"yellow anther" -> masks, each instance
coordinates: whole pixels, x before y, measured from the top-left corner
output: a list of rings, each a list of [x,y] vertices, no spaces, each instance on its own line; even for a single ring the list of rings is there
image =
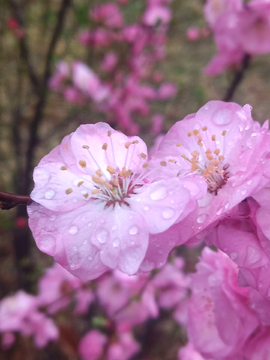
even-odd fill
[[[213,161],[213,156],[209,154],[207,155],[207,159],[211,161],[212,159]]]
[[[160,164],[162,166],[167,166],[167,163],[165,161],[161,161]]]
[[[207,127],[206,126],[202,128],[202,131],[207,131]]]
[[[80,159],[79,164],[82,168],[85,168],[86,166],[86,162],[82,160],[81,161]]]
[[[226,158],[222,155],[219,156],[219,161],[222,161]]]
[[[102,175],[102,173],[100,169],[99,168],[96,172],[96,173],[100,178]]]
[[[107,189],[111,190],[112,188],[113,190],[113,186],[109,183],[106,183],[105,185]]]
[[[125,148],[128,149],[131,144],[131,142],[126,142],[125,144]]]
[[[215,186],[216,184],[217,183],[213,181],[209,183],[209,186]]]
[[[224,130],[223,129],[222,136],[225,136],[227,132],[228,131]]]
[[[117,170],[110,166],[107,166],[107,170],[111,175],[115,174]]]
[[[125,167],[124,166],[119,174],[121,177],[126,177],[126,174],[127,172]]]
[[[118,179],[115,179],[112,181],[114,186],[118,186],[119,182]]]
[[[87,193],[83,195],[85,198],[88,198],[89,194]]]
[[[145,168],[149,167],[149,164],[148,163],[144,163],[142,167],[145,169]]]
[[[185,156],[187,155],[182,154],[181,157],[182,157],[186,160],[187,160],[189,159]]]
[[[131,143],[134,144],[138,144],[140,142],[137,140],[135,140]]]
[[[208,166],[207,168],[207,172],[212,173],[213,173],[215,169],[211,166]]]
[[[192,132],[188,132],[188,135],[189,137],[193,135],[193,133]]]
[[[93,191],[92,189],[92,194],[96,194],[100,193],[100,190],[98,189],[94,189]]]
[[[183,144],[180,143],[177,143],[176,146],[179,147]]]
[[[199,162],[198,161],[197,158],[192,158],[191,161],[191,163],[195,164]]]
[[[194,135],[198,135],[199,134],[199,130],[195,129],[193,132]]]
[[[126,176],[130,176],[132,173],[131,169],[130,171],[129,169],[126,174]]]
[[[213,160],[212,163],[216,168],[219,164],[219,161],[217,160]]]
[[[172,159],[167,160],[172,163],[176,163],[176,161]]]
[[[190,154],[194,157],[198,157],[199,155],[200,154],[196,151],[194,151]]]
[[[93,183],[94,182],[98,184],[100,184],[100,177],[94,176],[92,176]]]
[[[217,172],[219,173],[217,174],[222,175],[224,172],[224,170],[221,170]]]
[[[211,154],[213,152],[208,148],[205,152],[205,154]]]
[[[143,153],[141,153],[140,156],[144,159],[148,156]]]
[[[84,182],[85,181],[82,181],[78,182],[77,186],[80,187]]]
[[[117,195],[117,191],[118,190],[114,189],[110,191],[115,195]]]
[[[203,147],[203,143],[202,142],[198,142],[198,145],[202,147]]]
[[[108,131],[108,137],[110,137],[112,133],[110,132],[112,131]]]
[[[102,147],[102,149],[106,151],[108,146],[107,143],[104,143]]]
[[[69,188],[65,190],[65,192],[67,195],[72,193],[74,191],[70,188]]]
[[[198,136],[198,142],[202,142],[202,137],[200,136]]]
[[[212,135],[212,141],[216,141],[216,136],[214,135]]]
[[[67,170],[67,167],[65,166],[63,166],[59,169],[63,170]]]
[[[86,145],[81,146],[85,149],[89,149],[89,147],[90,146]]]
[[[196,164],[192,164],[191,171],[195,171],[199,169],[199,168]]]
[[[220,149],[215,149],[214,152],[215,155],[219,155],[220,151]]]

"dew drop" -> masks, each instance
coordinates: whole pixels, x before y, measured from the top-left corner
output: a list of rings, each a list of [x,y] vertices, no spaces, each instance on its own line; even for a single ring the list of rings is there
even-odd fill
[[[161,200],[165,198],[166,198],[167,194],[167,191],[165,187],[161,187],[151,193],[150,196],[151,199],[155,201],[157,200]]]
[[[97,240],[101,243],[105,243],[107,239],[108,235],[108,234],[107,230],[103,229],[99,229],[96,234],[96,236]]]
[[[77,246],[73,246],[73,250],[75,253],[78,249]]]
[[[92,223],[90,221],[88,224],[88,227],[91,227],[92,225]]]
[[[158,252],[159,254],[163,254],[164,251],[161,249],[159,249]]]
[[[69,233],[73,235],[75,235],[78,231],[78,230],[77,226],[71,226],[69,229]]]
[[[90,256],[88,256],[88,260],[90,261],[94,259],[93,258],[90,254]]]
[[[129,230],[129,234],[132,235],[136,235],[138,232],[138,227],[136,226],[132,226]]]
[[[53,190],[49,190],[45,192],[45,198],[49,200],[50,199],[52,199],[55,194],[55,192]]]
[[[50,218],[51,221],[53,221],[57,218],[56,217],[55,215],[51,215]]]
[[[216,216],[217,214],[218,216],[222,214],[223,210],[223,208],[221,208],[216,212]]]
[[[82,223],[83,222],[86,220],[85,216],[82,216],[81,219]]]
[[[247,181],[247,185],[251,185],[253,181],[252,180],[248,180],[250,181]]]
[[[241,191],[241,193],[244,197],[247,193],[247,190],[245,189]]]
[[[229,124],[232,120],[232,111],[228,109],[225,109],[217,111],[212,115],[212,121],[217,125],[225,125]]]
[[[249,246],[247,250],[248,263],[253,264],[259,261],[261,258],[260,252],[255,248],[251,246]]]
[[[144,209],[146,211],[148,211],[150,209],[149,206],[145,206]]]
[[[169,208],[165,208],[162,212],[162,215],[164,219],[170,219],[174,216],[175,212],[173,209]]]
[[[75,268],[75,264],[72,263],[70,266],[71,269],[74,269]]]
[[[207,217],[207,214],[201,214],[197,219],[197,223],[202,224],[200,223],[204,223]]]
[[[87,239],[85,239],[84,241],[83,239],[83,244],[86,245],[87,243]]]
[[[120,245],[120,241],[117,237],[116,240],[115,238],[112,244],[113,244],[113,248],[114,246],[115,248],[119,246]]]
[[[230,258],[233,260],[235,260],[238,256],[237,252],[233,252],[230,254]]]
[[[75,198],[73,198],[73,202],[76,203],[77,201],[77,199]]]
[[[117,229],[117,225],[113,225],[112,227],[113,228],[111,229],[115,231]]]

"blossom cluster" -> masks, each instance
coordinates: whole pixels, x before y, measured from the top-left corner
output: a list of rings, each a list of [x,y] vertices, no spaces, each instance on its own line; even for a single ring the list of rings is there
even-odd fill
[[[92,26],[92,30],[84,30],[79,37],[79,43],[85,47],[90,48],[98,66],[94,70],[81,61],[73,61],[71,65],[63,61],[58,62],[56,71],[49,81],[50,88],[63,94],[66,100],[77,104],[94,105],[96,110],[104,113],[107,122],[114,124],[119,124],[122,129],[131,134],[138,134],[139,127],[135,120],[139,116],[152,116],[152,133],[159,133],[162,129],[162,122],[163,118],[161,114],[151,112],[151,102],[167,100],[174,96],[177,91],[177,86],[172,83],[163,81],[163,74],[156,70],[156,64],[165,58],[168,25],[171,18],[171,11],[167,0],[149,0],[143,13],[138,21],[133,23],[127,23],[124,18],[125,6],[131,6],[113,2],[97,5],[89,12]]]
[[[217,53],[210,62],[205,69],[205,74],[214,76],[219,74],[229,67],[234,67],[243,62],[245,58],[252,56],[262,55],[270,52],[270,39],[269,35],[270,27],[269,19],[270,9],[270,4],[268,0],[251,0],[247,1],[241,0],[206,0],[204,7],[204,16],[209,25],[208,32],[212,32],[217,49]],[[207,32],[207,28],[199,29],[193,27],[188,30],[187,35],[190,40],[196,40]]]
[[[102,356],[109,360],[127,360],[140,351],[140,343],[134,338],[133,330],[136,326],[144,323],[150,318],[158,318],[161,309],[172,309],[175,313],[175,318],[179,321],[177,315],[180,307],[185,307],[190,281],[189,276],[185,275],[182,270],[184,264],[183,259],[178,257],[163,267],[160,271],[153,274],[147,274],[130,277],[116,270],[106,274],[94,282],[85,282],[80,280],[72,275],[56,263],[50,268],[45,271],[38,284],[38,294],[34,296],[21,291],[10,297],[4,298],[0,303],[0,333],[2,333],[2,347],[6,349],[11,348],[18,333],[24,336],[32,336],[36,347],[41,348],[47,345],[49,341],[56,341],[59,337],[61,330],[57,321],[57,313],[70,307],[77,316],[85,317],[93,307],[100,316],[94,316],[91,321],[87,323],[77,348],[77,352],[82,360],[98,360]],[[185,318],[188,313],[185,309]]]

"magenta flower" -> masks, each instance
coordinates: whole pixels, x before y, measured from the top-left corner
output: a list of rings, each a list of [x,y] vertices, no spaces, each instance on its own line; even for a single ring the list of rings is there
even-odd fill
[[[29,225],[40,250],[54,257],[56,261],[76,276],[84,280],[93,279],[109,269],[119,269],[128,274],[135,274],[142,262],[148,247],[149,235],[164,232],[176,222],[184,219],[186,208],[194,201],[190,190],[176,178],[150,182],[146,179],[152,174],[147,167],[147,147],[139,137],[128,137],[112,129],[105,122],[94,125],[82,125],[73,133],[63,139],[62,143],[40,161],[34,172],[35,187],[30,196],[35,201],[28,207]],[[161,168],[162,162],[152,173]]]
[[[266,184],[269,178],[268,164],[269,160],[270,139],[267,121],[262,127],[251,118],[251,106],[247,105],[242,107],[234,103],[227,103],[219,101],[210,101],[195,114],[187,116],[184,120],[178,122],[171,128],[162,141],[156,154],[151,155],[153,164],[161,160],[167,160],[167,166],[163,174],[159,172],[159,179],[178,175],[179,178],[186,179],[193,174],[199,178],[203,178],[207,184],[208,192],[204,199],[198,201],[199,209],[197,213],[193,212],[190,217],[185,218],[185,222],[189,221],[185,229],[182,222],[180,227],[175,225],[180,233],[180,238],[196,234],[212,224],[240,202],[260,189]]]
[[[236,12],[242,9],[243,5],[243,4],[242,0],[207,0],[204,7],[204,12],[205,18],[208,22],[211,27],[213,27],[222,14],[228,11],[229,12]]]

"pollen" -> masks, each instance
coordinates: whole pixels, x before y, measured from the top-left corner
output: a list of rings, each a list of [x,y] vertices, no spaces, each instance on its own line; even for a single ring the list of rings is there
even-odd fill
[[[83,145],[84,150],[85,149],[89,149],[89,146],[87,145]]]
[[[142,167],[145,169],[145,168],[149,167],[149,164],[148,163],[144,163]]]
[[[160,164],[162,166],[167,166],[167,163],[165,161],[161,161]]]
[[[126,142],[125,144],[125,148],[128,149],[131,144],[131,142]]]
[[[140,155],[144,160],[147,156],[147,155],[143,153],[141,153]]]
[[[198,135],[199,134],[199,130],[195,129],[193,132],[194,135]]]
[[[107,170],[111,175],[115,174],[117,170],[110,166],[107,166]]]
[[[131,143],[134,144],[138,144],[140,142],[137,140],[135,140]]]
[[[78,182],[77,186],[80,187],[84,182],[85,181],[82,181]]]
[[[220,149],[215,149],[214,152],[215,155],[219,155],[220,151]]]
[[[202,131],[207,131],[207,127],[206,126],[202,128]]]
[[[102,147],[102,149],[106,151],[108,146],[107,143],[104,143]]]
[[[102,173],[100,169],[99,168],[96,172],[96,173],[100,178],[102,175]]]
[[[72,193],[74,191],[70,188],[69,188],[65,190],[65,192],[67,195]]]
[[[188,136],[191,137],[193,134],[193,132],[188,132]]]
[[[222,133],[222,136],[225,136],[227,132],[225,129]]]
[[[84,160],[80,160],[79,163],[79,165],[83,168],[87,167],[86,166],[86,162]]]
[[[87,193],[83,195],[86,199],[88,198],[89,194]]]
[[[113,188],[113,187],[110,183],[106,183],[105,185],[107,189],[112,190]]]
[[[216,135],[212,135],[212,141],[216,141]]]
[[[119,182],[118,179],[115,179],[112,181],[114,186],[118,186]]]
[[[177,143],[176,146],[179,147],[183,144],[180,143]]]
[[[63,166],[59,169],[63,170],[67,170],[67,167],[65,166]]]
[[[108,131],[108,137],[110,137],[112,133],[110,132],[112,131]]]
[[[172,159],[167,160],[172,163],[176,163],[176,161]]]
[[[94,189],[93,191],[92,189],[92,194],[96,194],[100,193],[100,190],[98,189]],[[86,194],[85,193],[85,195],[86,195]],[[87,195],[88,195],[88,194],[87,193]]]

